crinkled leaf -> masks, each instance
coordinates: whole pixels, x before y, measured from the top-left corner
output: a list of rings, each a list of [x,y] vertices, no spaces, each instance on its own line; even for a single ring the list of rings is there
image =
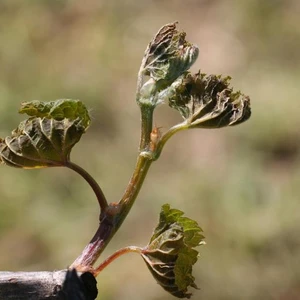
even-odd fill
[[[26,114],[30,116],[38,117],[43,118],[43,117],[51,119],[59,120],[63,120],[65,118],[70,120],[74,120],[78,118],[81,120],[83,126],[87,128],[90,123],[90,119],[88,111],[86,107],[80,100],[64,99],[59,100],[47,102],[43,102],[36,100],[28,102],[23,102],[19,111],[22,114]]]
[[[37,101],[22,103],[21,113],[26,113],[32,117],[21,122],[18,127],[14,130],[10,136],[0,140],[0,157],[2,162],[10,166],[29,169],[34,168],[39,168],[64,165],[70,158],[70,153],[73,147],[79,140],[88,127],[90,121],[87,110],[81,102],[77,101],[66,100],[65,104],[63,100],[54,101],[52,102],[44,103]]]
[[[148,246],[142,252],[142,256],[152,274],[157,281],[163,288],[174,296],[180,298],[190,298],[191,294],[188,291],[188,287],[192,287],[197,288],[192,275],[192,266],[196,263],[198,256],[198,251],[194,248],[204,243],[204,237],[202,234],[202,230],[195,221],[183,216],[183,212],[176,209],[171,209],[169,205],[165,204],[161,210],[159,223],[155,230]]]
[[[183,117],[183,118],[187,120],[190,128],[218,128],[220,127],[236,125],[245,121],[251,116],[250,102],[250,98],[239,92],[235,92],[229,87],[230,77],[225,77],[213,75],[206,76],[206,75],[200,72],[194,75],[193,76],[188,71],[174,82],[163,96],[168,98],[170,107],[177,109]]]
[[[143,66],[143,73],[149,76],[156,81],[163,81],[167,84],[171,83],[179,76],[189,69],[196,60],[199,52],[198,47],[191,44],[185,40],[186,33],[180,32],[176,30],[176,23],[172,23],[164,26],[160,29],[148,46],[146,50],[142,66]]]

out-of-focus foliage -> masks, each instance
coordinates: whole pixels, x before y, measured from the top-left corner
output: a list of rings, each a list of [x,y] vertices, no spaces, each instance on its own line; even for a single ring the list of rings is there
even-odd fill
[[[299,23],[300,5],[298,0],[250,1],[209,1],[205,0],[173,1],[76,1],[38,1],[2,0],[0,4],[0,136],[5,136],[24,118],[15,114],[20,102],[38,99],[45,101],[63,98],[79,99],[86,103],[92,118],[91,128],[72,152],[73,161],[83,166],[98,180],[110,201],[115,201],[121,196],[134,166],[139,134],[139,112],[135,100],[136,77],[145,47],[156,31],[164,24],[179,20],[179,28],[187,32],[189,41],[199,45],[199,56],[194,69],[209,74],[223,74],[232,76],[231,86],[250,96],[253,115],[248,122],[232,129],[188,131],[174,137],[152,168],[134,208],[119,233],[103,255],[107,255],[116,249],[131,244],[145,244],[155,224],[157,214],[162,203],[168,202],[199,222],[205,233],[207,246],[202,249],[202,262],[194,267],[201,291],[194,291],[194,299],[219,300],[298,299],[300,292],[300,225],[299,212],[300,178],[299,90],[300,72],[300,28]],[[0,265],[3,270],[35,270],[63,268],[73,260],[92,236],[98,221],[97,201],[85,182],[70,170],[54,169],[27,171],[0,167]],[[99,275],[99,299],[138,299],[151,300],[174,299],[157,286],[148,271],[134,272],[144,268],[143,261],[125,256]],[[167,106],[158,107],[155,124],[163,130],[180,119],[177,113],[172,114]],[[122,288],[115,288],[121,278]]]

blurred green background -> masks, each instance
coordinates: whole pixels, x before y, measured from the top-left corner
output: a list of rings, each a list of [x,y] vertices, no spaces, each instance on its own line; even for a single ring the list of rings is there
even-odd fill
[[[201,248],[201,258],[195,267],[195,278],[201,290],[194,292],[194,299],[242,300],[291,300],[300,299],[300,117],[300,2],[296,0],[223,0],[178,0],[118,1],[0,0],[0,136],[7,137],[23,118],[17,112],[20,102],[37,99],[47,101],[63,98],[81,99],[89,108],[93,119],[91,127],[73,151],[72,160],[90,172],[101,185],[110,201],[118,201],[127,184],[135,163],[139,137],[139,111],[135,101],[136,76],[145,47],[160,27],[166,23],[179,21],[179,28],[187,32],[187,39],[200,47],[200,56],[193,69],[208,73],[231,75],[232,85],[251,97],[253,114],[250,120],[241,126],[216,130],[194,130],[178,134],[167,145],[160,159],[153,164],[135,206],[122,227],[103,254],[104,258],[119,248],[128,245],[146,245],[156,224],[161,205],[167,202],[198,221],[204,230],[207,245]],[[76,173],[66,169],[51,169],[28,171],[1,166],[0,181],[0,270],[49,270],[65,268],[76,258],[97,229],[98,211],[96,199],[88,186]],[[98,276],[99,300],[133,299],[154,300],[173,299],[156,284],[141,258],[133,254],[119,258]],[[163,105],[157,111],[155,124],[165,130],[180,119],[177,113]]]

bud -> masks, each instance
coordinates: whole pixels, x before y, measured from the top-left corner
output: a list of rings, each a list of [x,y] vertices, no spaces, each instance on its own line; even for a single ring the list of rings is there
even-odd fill
[[[141,71],[143,75],[150,76],[156,83],[158,90],[164,89],[191,67],[198,57],[199,51],[197,46],[191,44],[185,40],[186,33],[177,31],[176,28],[176,23],[172,23],[164,26],[160,29],[148,46],[145,52]]]

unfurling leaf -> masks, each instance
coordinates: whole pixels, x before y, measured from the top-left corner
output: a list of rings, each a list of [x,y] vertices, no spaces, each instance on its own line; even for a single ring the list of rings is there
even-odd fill
[[[195,221],[183,216],[183,212],[175,209],[171,209],[169,205],[165,204],[161,210],[159,223],[155,230],[148,246],[142,250],[142,256],[152,274],[156,280],[163,288],[174,296],[180,298],[190,298],[191,294],[188,291],[188,287],[197,288],[192,273],[192,267],[198,259],[198,251],[194,248],[204,243],[204,236],[201,234],[202,230]]]
[[[77,100],[59,100],[46,103],[35,101],[23,103],[20,112],[28,114],[31,117],[21,122],[17,128],[12,133],[12,135],[0,140],[0,156],[1,162],[10,166],[28,169],[65,165],[70,159],[70,153],[73,147],[79,140],[90,124],[90,119],[86,108],[83,103]]]
[[[233,92],[232,88],[229,87],[230,77],[225,77],[213,75],[206,76],[206,75],[200,72],[194,75],[187,72],[176,80],[163,95],[164,97],[168,99],[170,107],[174,108],[179,111],[183,118],[187,120],[189,128],[215,128],[236,125],[245,121],[251,116],[250,102],[250,98],[239,92]]]
[[[196,60],[199,52],[198,47],[189,43],[185,39],[186,34],[183,32],[178,32],[176,29],[176,23],[172,23],[164,26],[160,29],[148,46],[145,53],[142,65],[142,70],[143,74],[151,77],[156,82],[158,82],[163,87],[170,84],[179,76],[189,69]]]

